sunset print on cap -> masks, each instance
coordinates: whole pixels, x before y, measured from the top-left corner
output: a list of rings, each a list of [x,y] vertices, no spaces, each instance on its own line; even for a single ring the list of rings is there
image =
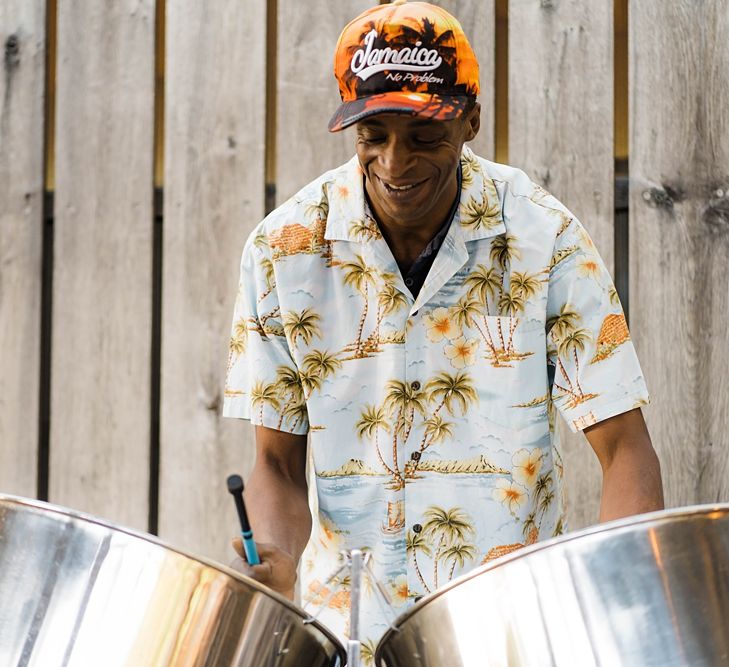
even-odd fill
[[[340,36],[335,55],[335,75],[338,81],[342,103],[329,122],[329,131],[339,131],[367,116],[384,112],[408,113],[427,118],[447,120],[459,117],[469,100],[479,94],[478,62],[459,22],[443,9],[424,2],[405,2],[372,7],[347,25]]]

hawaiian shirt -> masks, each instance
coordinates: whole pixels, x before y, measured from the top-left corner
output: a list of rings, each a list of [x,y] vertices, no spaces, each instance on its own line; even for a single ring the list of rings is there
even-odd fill
[[[374,574],[388,592],[396,614],[460,575],[499,556],[565,531],[563,459],[554,424],[557,411],[574,432],[647,403],[648,394],[612,280],[582,224],[558,201],[519,170],[482,159],[464,147],[459,208],[417,298],[413,298],[375,221],[364,213],[363,173],[356,158],[316,179],[259,224],[244,246],[232,331],[223,414],[275,429],[310,436],[313,531],[301,563],[303,603],[340,637],[348,636],[349,577],[328,578],[338,569],[340,550],[358,548],[369,551]],[[373,586],[365,586],[360,613],[366,659],[392,619]]]

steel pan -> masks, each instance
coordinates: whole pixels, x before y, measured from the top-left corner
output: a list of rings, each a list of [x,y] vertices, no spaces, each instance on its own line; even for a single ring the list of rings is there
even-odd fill
[[[708,666],[729,665],[729,504],[657,512],[597,526],[521,550],[463,576],[403,614],[381,640],[375,656],[377,667],[480,667],[501,666],[637,667]]]
[[[279,595],[228,568],[176,551],[150,536],[114,526],[82,514],[37,501],[0,495],[0,665],[50,667],[152,667],[212,666],[219,667],[333,667],[344,664],[344,650],[334,636],[319,624],[304,624],[305,613]]]

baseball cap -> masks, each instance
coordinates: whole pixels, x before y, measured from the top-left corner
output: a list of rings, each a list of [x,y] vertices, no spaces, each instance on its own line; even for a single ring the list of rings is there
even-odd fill
[[[339,86],[342,103],[329,122],[329,131],[339,131],[368,116],[385,112],[407,113],[433,119],[446,120],[460,117],[468,100],[479,93],[478,62],[458,20],[442,8],[425,2],[396,1],[370,8],[349,23],[341,33],[335,52],[334,70]]]

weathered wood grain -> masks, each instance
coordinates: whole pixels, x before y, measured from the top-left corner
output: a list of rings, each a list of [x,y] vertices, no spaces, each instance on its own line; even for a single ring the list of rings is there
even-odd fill
[[[34,497],[36,493],[40,355],[40,312],[42,245],[43,159],[45,47],[45,1],[9,0],[0,4],[0,42],[4,50],[4,59],[0,74],[0,462],[0,491]]]
[[[478,59],[481,91],[479,98],[481,106],[481,128],[477,137],[469,145],[477,155],[493,160],[495,140],[494,133],[495,105],[495,49],[494,40],[496,19],[494,0],[438,0],[432,4],[441,6],[455,16],[461,24]]]
[[[91,3],[80,0],[65,0],[58,5],[58,32],[56,142],[55,256],[53,311],[50,465],[50,500],[143,529],[147,528],[150,427],[150,358],[151,326],[153,98],[154,64],[154,0],[122,0],[111,3]]]
[[[661,458],[667,504],[674,506],[729,500],[729,347],[727,343],[727,316],[729,309],[729,92],[729,4],[726,0],[688,1],[639,0],[630,2],[630,168],[631,172],[630,237],[631,327],[652,396],[652,405],[645,410],[652,438]]]
[[[511,0],[509,6],[509,162],[522,169],[561,200],[580,218],[592,236],[601,255],[611,270],[613,265],[613,26],[612,3],[575,0]],[[601,479],[599,464],[583,435],[573,436],[559,419],[565,464],[570,528],[580,527],[597,521]]]
[[[239,530],[232,500],[226,489],[226,476],[236,471],[247,478],[255,456],[250,424],[221,417],[229,335],[238,281],[239,262],[245,239],[264,215],[265,3],[230,0],[211,4],[189,2],[167,3],[165,181],[163,266],[160,500],[159,533],[163,538],[198,553],[227,562],[234,556],[229,541]]]
[[[306,184],[324,172],[341,164],[354,154],[354,130],[350,128],[338,133],[330,133],[327,128],[328,121],[341,102],[333,69],[334,55],[337,39],[345,25],[366,9],[378,3],[373,0],[342,0],[336,3],[310,2],[305,3],[298,0],[279,0],[278,7],[277,54],[276,173],[276,203],[280,204]]]

